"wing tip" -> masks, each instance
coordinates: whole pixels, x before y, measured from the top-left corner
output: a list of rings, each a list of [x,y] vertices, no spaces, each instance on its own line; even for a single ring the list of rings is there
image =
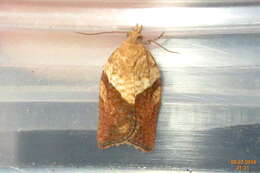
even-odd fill
[[[125,141],[120,143],[106,144],[102,144],[98,143],[98,148],[103,150],[113,147],[117,147],[121,145],[124,145],[125,144],[133,147],[138,150],[146,153],[151,152],[154,150],[154,146],[151,147],[139,145],[134,143],[132,143],[129,141]]]

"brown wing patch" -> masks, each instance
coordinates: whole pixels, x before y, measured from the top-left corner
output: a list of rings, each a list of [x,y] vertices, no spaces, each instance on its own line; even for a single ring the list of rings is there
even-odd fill
[[[133,136],[128,140],[130,145],[131,144],[140,149],[147,152],[153,150],[153,149],[155,145],[156,132],[158,116],[159,111],[160,107],[161,97],[161,84],[160,79],[157,79],[151,87],[146,89],[146,90],[138,95],[137,96],[135,102],[135,106],[137,122],[138,126],[139,126],[134,136]]]
[[[114,88],[112,84],[110,84],[107,77],[105,73],[103,72],[100,85],[99,109],[99,125],[98,129],[97,138],[98,146],[103,149],[108,148],[114,145],[119,145],[126,142],[129,138],[135,134],[137,126],[136,121],[135,110],[134,105],[129,104],[123,99],[118,91]]]

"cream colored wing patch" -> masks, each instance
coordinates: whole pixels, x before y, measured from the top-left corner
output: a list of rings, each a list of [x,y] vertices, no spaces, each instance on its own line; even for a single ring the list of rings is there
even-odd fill
[[[145,49],[138,49],[139,52],[133,55],[127,56],[124,52],[122,53],[123,50],[119,48],[119,49],[114,52],[105,66],[104,70],[108,77],[109,82],[119,91],[121,95],[128,103],[133,104],[135,103],[135,97],[153,84],[160,76],[159,68],[157,66],[153,58],[149,52]]]

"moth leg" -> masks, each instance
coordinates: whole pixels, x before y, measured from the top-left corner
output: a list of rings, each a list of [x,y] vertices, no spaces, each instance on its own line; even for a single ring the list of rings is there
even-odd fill
[[[150,40],[152,41],[156,41],[160,39],[164,36],[165,32],[162,32],[159,36],[152,39]]]

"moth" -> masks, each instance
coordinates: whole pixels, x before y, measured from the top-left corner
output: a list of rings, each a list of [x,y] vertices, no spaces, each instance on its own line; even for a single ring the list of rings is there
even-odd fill
[[[159,109],[160,109],[162,90],[161,84],[160,71],[153,57],[149,51],[145,46],[141,33],[142,29],[142,25],[137,25],[132,31],[128,32],[126,40],[112,53],[104,67],[100,81],[99,104],[99,121],[97,135],[97,143],[99,148],[106,149],[113,146],[117,146],[123,144],[129,144],[144,152],[148,152],[153,150],[155,146],[156,132]]]

